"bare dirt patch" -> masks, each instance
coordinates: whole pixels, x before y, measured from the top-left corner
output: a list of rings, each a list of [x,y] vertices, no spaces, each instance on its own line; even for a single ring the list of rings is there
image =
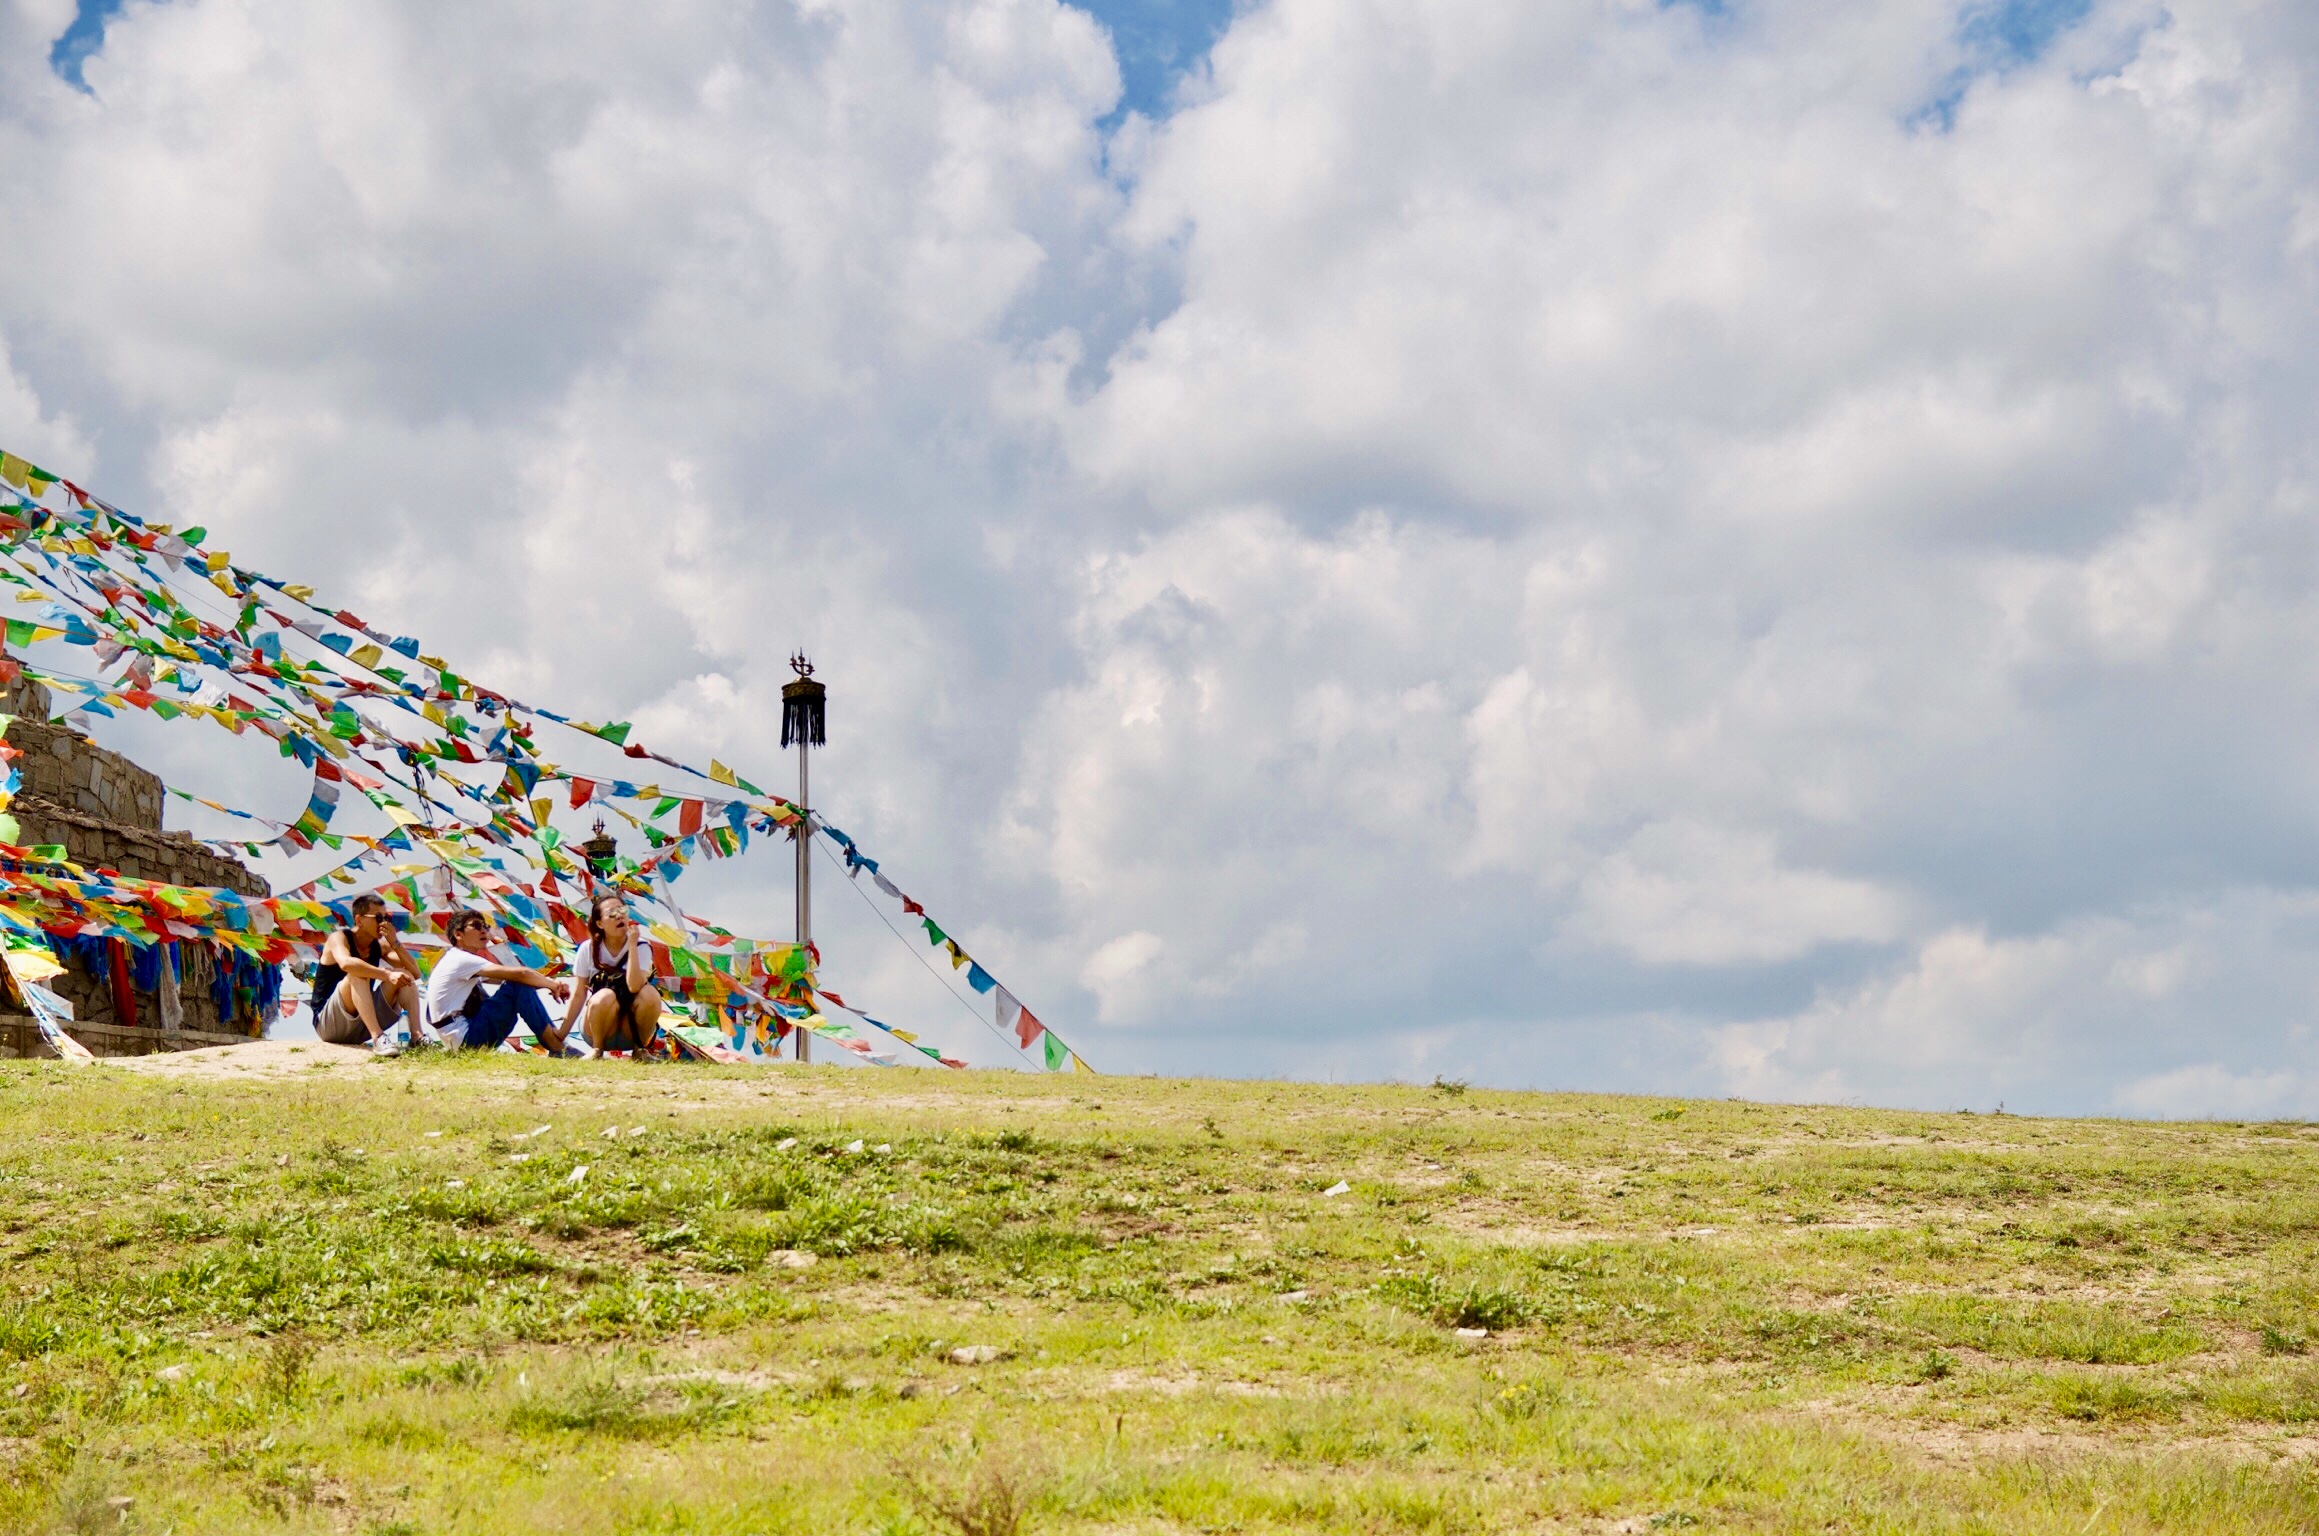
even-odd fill
[[[1157,1374],[1131,1369],[1111,1371],[1104,1379],[1104,1391],[1111,1393],[1150,1393],[1173,1398],[1204,1391],[1226,1396],[1269,1398],[1284,1396],[1282,1389],[1271,1384],[1236,1380],[1211,1380],[1190,1372]]]
[[[234,1079],[238,1078],[298,1076],[317,1071],[338,1071],[367,1065],[379,1059],[362,1047],[333,1045],[316,1040],[296,1041],[253,1040],[247,1043],[131,1057],[101,1058],[97,1066],[168,1076]]]

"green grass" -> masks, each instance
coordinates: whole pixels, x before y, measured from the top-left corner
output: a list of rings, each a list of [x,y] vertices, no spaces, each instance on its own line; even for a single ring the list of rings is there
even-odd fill
[[[0,1064],[0,1528],[10,1531],[767,1533],[1295,1531],[2272,1532],[2319,1530],[2319,1126],[2078,1122],[1491,1092],[798,1069],[738,1070],[419,1058],[270,1081],[223,1081],[51,1064]]]

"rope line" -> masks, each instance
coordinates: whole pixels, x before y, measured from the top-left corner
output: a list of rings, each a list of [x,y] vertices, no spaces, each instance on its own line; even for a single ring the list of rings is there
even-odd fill
[[[949,979],[933,968],[919,949],[902,934],[860,887],[858,882],[850,877],[845,881],[902,945],[974,1019],[1026,1062],[1043,1070],[1043,1063],[1034,1061],[1020,1045],[1009,1037],[956,990]],[[825,856],[842,871],[844,867],[838,856],[824,847]]]

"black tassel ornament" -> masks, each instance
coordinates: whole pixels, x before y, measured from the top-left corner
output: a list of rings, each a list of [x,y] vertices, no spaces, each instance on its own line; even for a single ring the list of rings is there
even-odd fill
[[[782,689],[783,709],[781,744],[783,749],[801,742],[818,747],[826,744],[825,686],[812,680],[812,665],[800,654],[791,658],[790,663],[798,677]]]

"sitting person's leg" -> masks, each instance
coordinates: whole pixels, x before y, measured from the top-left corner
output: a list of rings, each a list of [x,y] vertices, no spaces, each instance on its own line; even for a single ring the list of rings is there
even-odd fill
[[[501,986],[502,993],[513,993],[512,1009],[514,1016],[528,1026],[536,1040],[552,1054],[561,1054],[564,1037],[562,1029],[552,1017],[537,988],[511,982]]]
[[[638,1050],[648,1049],[657,1036],[659,1019],[663,1006],[662,999],[655,985],[648,983],[637,996],[632,1011]]]
[[[349,1044],[375,1043],[394,1027],[401,1017],[401,1008],[387,997],[384,985],[349,976],[333,991],[317,1024],[317,1035],[328,1043]]]
[[[373,995],[382,1001],[382,1029],[391,1029],[399,1018],[408,1020],[410,1043],[417,1045],[423,1043],[424,1037],[421,1022],[425,1016],[422,991],[416,981],[404,983],[399,990],[389,992],[382,982]]]
[[[620,997],[608,988],[590,993],[582,1018],[584,1034],[590,1045],[598,1051],[636,1049],[632,1028],[623,1014]]]
[[[362,1045],[368,1043],[373,1034],[361,1012],[354,1006],[353,993],[367,990],[360,981],[349,977],[333,990],[315,1019],[316,1034],[323,1042],[344,1045]]]
[[[506,1040],[514,1028],[520,1005],[514,994],[530,995],[530,989],[510,983],[503,983],[488,992],[480,985],[475,988],[463,1017],[466,1025],[462,1047],[466,1049],[494,1050]]]
[[[349,981],[346,985],[357,986],[357,1000],[367,993],[371,1013],[381,1037],[391,1033],[405,1018],[405,1006],[383,981],[366,985]],[[413,1013],[410,1017],[412,1040],[416,1041],[419,1037],[417,1016]],[[416,995],[404,990],[411,1002],[416,1002]]]

